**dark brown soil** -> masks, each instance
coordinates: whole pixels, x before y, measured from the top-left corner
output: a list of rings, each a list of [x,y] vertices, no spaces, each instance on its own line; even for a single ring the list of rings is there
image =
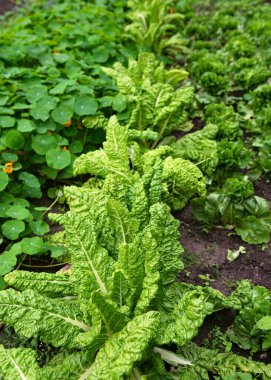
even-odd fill
[[[215,228],[208,233],[203,231],[201,227],[192,217],[190,206],[175,216],[181,220],[181,242],[185,250],[184,259],[186,263],[186,269],[179,274],[179,280],[201,285],[208,284],[219,290],[225,294],[229,294],[238,281],[244,279],[249,279],[255,284],[264,286],[271,289],[271,250],[269,244],[264,250],[259,246],[252,245],[245,243],[231,231],[220,228]],[[246,249],[246,253],[239,256],[235,261],[231,262],[227,261],[227,249],[236,250],[243,245]],[[203,275],[203,278],[198,277]],[[270,189],[268,195],[270,196]]]
[[[15,6],[15,5],[12,1],[6,0],[0,0],[0,14],[4,14],[4,13],[12,10]]]

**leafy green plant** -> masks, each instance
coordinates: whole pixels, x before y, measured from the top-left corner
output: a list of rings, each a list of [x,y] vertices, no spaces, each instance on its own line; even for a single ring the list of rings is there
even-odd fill
[[[122,2],[102,2],[96,1],[89,3],[83,0],[75,2],[68,0],[61,3],[55,1],[49,6],[33,0],[13,14],[9,14],[1,19],[0,54],[1,93],[0,100],[0,217],[1,224],[0,239],[2,253],[0,257],[0,277],[13,268],[21,254],[40,254],[48,252],[48,245],[43,243],[41,236],[49,231],[49,226],[41,217],[45,210],[35,206],[35,200],[41,198],[47,191],[50,198],[53,192],[50,186],[55,180],[54,187],[60,187],[72,177],[72,163],[76,156],[85,151],[97,149],[106,136],[102,128],[91,132],[81,124],[81,119],[87,115],[95,115],[99,109],[103,109],[104,97],[113,84],[101,71],[101,64],[109,65],[116,59],[123,62],[132,52],[123,46],[119,38],[122,32],[125,16]],[[17,243],[23,237],[23,243]],[[16,243],[13,250],[11,243]]]
[[[95,180],[91,187],[89,182],[82,188],[70,187],[63,189],[71,210],[64,214],[51,214],[49,218],[65,227],[61,237],[71,256],[71,269],[67,272],[54,274],[14,271],[4,277],[11,288],[0,292],[0,319],[28,338],[33,337],[60,349],[42,369],[35,360],[36,352],[28,348],[0,349],[1,369],[5,379],[17,376],[40,379],[81,379],[139,378],[148,376],[175,379],[176,372],[167,371],[164,360],[175,365],[189,366],[194,363],[162,348],[172,343],[182,347],[196,335],[199,327],[206,316],[219,309],[231,307],[238,309],[242,308],[242,292],[248,287],[243,283],[229,299],[211,288],[203,288],[175,282],[177,273],[183,266],[180,256],[182,248],[179,242],[178,222],[171,216],[169,207],[161,201],[163,190],[163,162],[158,156],[156,162],[143,175],[129,170],[129,151],[126,144],[125,132],[113,117],[107,130],[107,140],[104,144],[104,151],[96,152],[80,161],[80,165],[75,166],[76,174],[84,161],[89,167],[107,175],[104,181]],[[271,370],[267,366],[246,361],[249,373],[265,373]],[[242,358],[234,357],[234,365],[244,371]]]
[[[163,1],[161,0],[151,0],[147,2],[143,2],[139,0],[129,0],[128,3],[129,10],[128,14],[128,18],[130,22],[125,29],[126,33],[124,37],[137,45],[140,51],[148,51],[153,52],[159,56],[164,53],[174,56],[185,51],[185,40],[178,32],[183,25],[183,16],[174,9],[173,5],[174,3],[170,0]]]
[[[106,73],[115,79],[117,83],[119,94],[126,103],[126,116],[125,120],[130,128],[137,129],[143,131],[149,129],[158,133],[158,135],[152,145],[152,149],[174,130],[185,130],[187,127],[186,123],[187,114],[186,110],[193,98],[193,89],[190,87],[184,87],[176,88],[179,83],[188,77],[188,73],[182,69],[176,69],[166,70],[163,63],[159,63],[153,54],[149,53],[140,53],[137,61],[131,59],[127,69],[120,63],[115,63],[113,68],[102,68]],[[123,120],[122,114],[120,112],[119,119]],[[84,123],[88,123],[87,117]]]
[[[184,207],[190,198],[197,194],[200,195],[205,195],[205,183],[203,175],[197,167],[189,161],[184,159],[170,157],[175,152],[170,148],[165,146],[152,150],[148,151],[143,155],[137,142],[129,142],[129,129],[120,125],[115,116],[109,120],[107,128],[107,137],[106,141],[103,145],[104,149],[87,153],[82,155],[74,161],[74,172],[76,175],[83,174],[91,174],[96,176],[96,180],[88,182],[88,186],[94,191],[100,178],[105,178],[111,174],[119,175],[123,180],[127,180],[131,175],[129,163],[121,158],[120,154],[116,155],[116,151],[118,148],[123,155],[129,155],[133,170],[137,171],[148,178],[151,167],[155,167],[157,159],[163,160],[163,167],[157,170],[157,178],[161,177],[162,183],[162,188],[157,188],[161,193],[162,199],[166,201],[173,209],[178,210]]]
[[[269,203],[263,198],[256,196],[252,196],[254,191],[252,184],[246,177],[237,177],[227,179],[224,185],[219,191],[208,194],[206,198],[193,199],[191,203],[194,216],[200,221],[204,223],[207,229],[214,225],[222,225],[228,228],[235,228],[236,233],[245,241],[251,244],[259,244],[266,243],[270,240],[271,214]]]

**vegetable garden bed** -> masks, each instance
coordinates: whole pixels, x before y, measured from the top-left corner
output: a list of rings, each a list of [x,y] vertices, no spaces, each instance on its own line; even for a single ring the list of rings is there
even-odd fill
[[[271,7],[265,0],[179,0],[77,0],[57,0],[51,1],[31,0],[2,18],[0,37],[0,210],[0,379],[7,380],[169,379],[267,380],[271,378],[271,210],[270,167],[271,149]],[[0,13],[10,10],[14,4],[4,0],[0,5]]]

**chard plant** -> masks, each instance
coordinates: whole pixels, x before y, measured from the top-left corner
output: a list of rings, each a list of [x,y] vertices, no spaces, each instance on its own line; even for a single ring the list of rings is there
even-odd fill
[[[186,49],[185,44],[185,40],[181,35],[179,31],[183,26],[183,22],[184,16],[176,11],[174,7],[174,3],[170,0],[163,1],[161,0],[151,0],[143,2],[139,0],[129,0],[127,4],[129,8],[128,17],[129,23],[125,28],[126,33],[125,38],[130,42],[135,43],[138,47],[139,51],[148,51],[160,56],[164,53],[168,55],[175,56],[181,53]]]
[[[0,292],[0,320],[14,327],[16,332],[27,338],[35,337],[44,343],[54,346],[56,350],[51,360],[41,368],[36,360],[36,352],[30,348],[0,348],[0,366],[4,379],[43,379],[76,380],[99,379],[182,379],[208,370],[218,375],[237,371],[260,375],[267,380],[271,370],[269,366],[228,354],[222,367],[223,356],[215,358],[214,352],[195,350],[192,358],[189,341],[194,337],[206,316],[223,308],[241,309],[249,300],[244,295],[252,291],[249,282],[242,282],[229,299],[213,288],[204,288],[176,282],[176,276],[183,267],[181,256],[183,251],[179,241],[179,224],[170,213],[170,209],[163,201],[163,162],[158,155],[155,161],[143,174],[130,170],[129,152],[127,148],[128,128],[123,129],[113,117],[108,127],[106,143],[98,161],[98,152],[93,156],[84,156],[74,169],[76,174],[82,164],[89,166],[89,172],[95,168],[104,174],[105,180],[90,179],[85,186],[78,188],[73,186],[64,189],[71,210],[64,214],[51,214],[50,219],[63,225],[64,231],[57,234],[57,240],[65,245],[70,255],[70,270],[56,274],[14,271],[4,277],[10,288]],[[212,362],[202,361],[201,354],[205,357],[213,356]],[[168,350],[172,344],[177,345],[180,352]],[[171,363],[170,371],[164,363]]]

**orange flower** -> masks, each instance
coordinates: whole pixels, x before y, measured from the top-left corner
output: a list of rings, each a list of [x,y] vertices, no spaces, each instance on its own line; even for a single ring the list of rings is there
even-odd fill
[[[62,150],[69,151],[69,149],[65,146],[63,146]]]
[[[8,174],[11,174],[12,173],[14,169],[13,167],[13,163],[11,162],[7,163],[6,163],[4,168],[3,169],[4,172]]]
[[[60,54],[60,50],[55,49],[51,52],[53,52],[53,54]]]
[[[68,127],[71,126],[72,122],[72,121],[71,117],[65,124],[64,122],[64,126]]]

